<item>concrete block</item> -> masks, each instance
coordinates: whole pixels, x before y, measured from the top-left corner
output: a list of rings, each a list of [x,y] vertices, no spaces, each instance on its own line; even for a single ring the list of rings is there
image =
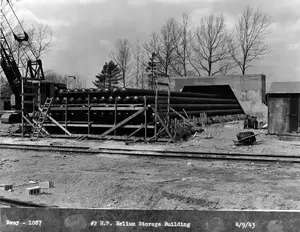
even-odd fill
[[[39,186],[34,186],[36,187],[27,188],[28,194],[31,195],[36,195],[41,194],[41,187]]]
[[[8,191],[13,189],[13,185],[11,184],[0,184],[0,189],[5,190],[3,191]]]
[[[54,188],[54,182],[52,181],[42,181],[44,182],[39,182],[39,186],[42,188]]]
[[[177,77],[171,78],[171,90],[178,91],[185,86],[206,85],[229,85],[231,88],[235,96],[241,105],[246,114],[258,116],[260,118],[267,119],[267,107],[263,103],[265,100],[266,86],[265,75],[231,75],[229,76],[219,76],[209,77],[201,76]]]

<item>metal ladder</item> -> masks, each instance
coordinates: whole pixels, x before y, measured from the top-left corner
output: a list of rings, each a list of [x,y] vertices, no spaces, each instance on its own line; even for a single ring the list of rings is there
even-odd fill
[[[35,122],[35,126],[31,137],[36,138],[38,138],[41,133],[43,130],[43,126],[44,122],[47,117],[48,112],[51,106],[51,105],[53,98],[47,98],[44,104],[39,112],[37,121]]]

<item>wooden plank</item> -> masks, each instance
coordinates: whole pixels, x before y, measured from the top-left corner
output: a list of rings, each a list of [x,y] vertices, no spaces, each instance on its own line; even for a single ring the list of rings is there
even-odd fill
[[[50,135],[48,131],[47,131],[42,125],[41,130],[47,134],[48,135]],[[33,122],[37,125],[38,125],[37,121],[33,119]]]
[[[88,94],[88,135],[90,135],[90,94]]]
[[[107,135],[116,129],[120,127],[134,118],[138,115],[142,113],[142,111],[143,113],[145,109],[143,108],[139,110],[129,117],[119,123],[111,128],[112,129],[107,130],[107,131],[100,135],[100,139],[101,138]]]
[[[163,121],[159,115],[157,115],[158,118],[160,122],[163,126],[169,136],[171,140],[175,143],[175,141],[173,137],[168,129]]]
[[[127,138],[128,139],[138,132],[142,129],[145,128],[145,125],[142,124],[140,127],[130,134]]]
[[[193,126],[192,125],[188,120],[175,110],[171,107],[170,108],[171,110],[180,117],[184,120],[185,123],[186,121],[189,125]]]
[[[21,121],[22,125],[22,137],[24,137],[24,116],[25,118],[24,112],[25,108],[24,110],[24,95],[21,95],[21,107],[22,111],[21,109],[22,115]],[[25,81],[21,80],[21,93],[24,93],[24,82]]]
[[[114,119],[114,126],[116,126],[117,122],[117,97],[115,97],[115,104]],[[114,136],[118,135],[117,134],[117,130],[114,130]]]
[[[189,117],[184,108],[183,110],[187,118],[188,120],[189,118]]]
[[[19,95],[24,96],[36,96],[39,94],[35,93],[22,93]]]
[[[144,120],[145,128],[144,126],[145,130],[144,137],[144,142],[146,142],[147,136],[147,122],[148,124],[147,119],[147,110],[145,110],[144,113]],[[144,98],[144,108],[147,109],[147,100],[145,95]]]
[[[67,121],[68,107],[68,98],[66,98],[65,109],[65,128],[67,128]]]
[[[31,122],[30,121],[27,117],[23,115],[24,116],[22,116],[24,120],[25,118],[25,120],[30,126],[34,127],[34,124]]]
[[[25,116],[21,116],[25,118],[22,119],[26,119],[25,120],[30,126],[34,128],[36,126]],[[48,135],[50,135],[46,129],[42,127],[42,130]],[[33,120],[35,124],[36,123],[37,124],[35,120]]]
[[[297,132],[298,130],[298,96],[291,95],[290,100],[290,119],[289,132]]]
[[[157,134],[156,136],[155,135],[150,138],[149,138],[147,142],[149,142],[154,139],[155,139],[155,137],[157,136],[158,138],[159,134],[160,134],[166,129],[164,128],[160,128],[160,129]]]
[[[27,80],[40,82],[44,80],[36,78],[28,78],[22,77],[21,80],[27,81]]]
[[[42,98],[41,93],[41,82],[39,82],[38,85],[38,107],[41,107]],[[52,103],[52,100],[51,101]]]
[[[22,103],[27,104],[33,104],[35,102],[33,101],[24,101],[26,100],[22,101]]]
[[[154,131],[155,137],[155,141],[157,141],[157,120],[158,104],[158,91],[157,80],[156,78],[156,82],[155,89],[156,87],[155,92],[155,109],[154,114],[155,112],[155,117],[154,121],[155,125],[153,126],[155,126]]]
[[[72,136],[72,135],[67,129],[62,126],[53,118],[48,114],[45,115],[50,119],[50,120],[64,131],[70,136]],[[43,110],[39,107],[40,112],[43,114],[45,114],[41,111]]]
[[[300,96],[299,95],[297,96],[298,102],[298,110],[297,114],[298,112],[298,118],[297,116],[298,122],[298,126],[297,133],[299,133],[300,131]]]

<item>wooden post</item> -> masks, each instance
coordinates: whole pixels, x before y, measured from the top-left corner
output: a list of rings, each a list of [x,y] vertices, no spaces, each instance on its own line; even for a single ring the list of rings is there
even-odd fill
[[[90,106],[91,108],[90,103],[90,94],[88,94],[88,135],[90,135]]]
[[[154,129],[155,137],[155,141],[157,141],[157,119],[158,121],[157,116],[158,111],[157,113],[158,105],[158,90],[157,79],[156,77],[155,86],[155,125]]]
[[[65,127],[67,130],[67,121],[68,107],[68,99],[66,96],[65,110]]]
[[[41,107],[41,81],[39,81],[38,84],[38,107]]]
[[[114,120],[114,126],[118,125],[117,124],[117,97],[115,97],[115,105]],[[118,131],[114,130],[114,136],[118,135],[117,134],[116,132]]]
[[[21,104],[21,109],[22,125],[22,137],[24,137],[24,116],[25,118],[24,111],[24,81],[22,78],[21,83],[21,94],[22,92],[21,101],[22,101]]]
[[[169,125],[170,115],[169,117],[170,111],[170,96],[171,98],[170,94],[170,90],[171,92],[170,87],[170,78],[168,75],[168,83],[169,81],[168,86],[168,102],[167,117],[167,122]]]
[[[147,138],[147,105],[146,96],[144,96],[144,110],[145,108],[144,115],[144,121],[145,129],[144,138],[144,142],[146,142]]]
[[[175,141],[169,130],[165,124],[164,123],[160,116],[158,114],[158,118],[162,126],[167,133],[171,139],[174,144],[175,142]]]

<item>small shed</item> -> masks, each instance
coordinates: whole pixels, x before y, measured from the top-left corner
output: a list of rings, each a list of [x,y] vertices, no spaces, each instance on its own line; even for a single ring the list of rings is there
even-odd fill
[[[268,134],[276,134],[299,133],[300,131],[300,82],[273,82],[270,87],[270,91],[267,93],[268,115]]]

